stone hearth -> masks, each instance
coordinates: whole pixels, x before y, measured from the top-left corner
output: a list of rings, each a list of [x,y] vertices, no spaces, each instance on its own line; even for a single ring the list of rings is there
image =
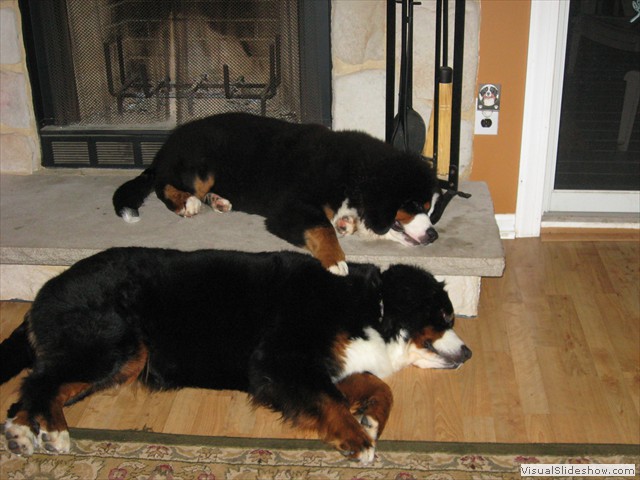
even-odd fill
[[[119,184],[136,175],[135,171],[97,172],[71,171],[42,172],[27,176],[4,174],[0,178],[0,299],[31,300],[45,281],[80,259],[113,246],[141,246],[175,248],[193,250],[202,248],[235,249],[252,252],[296,249],[265,230],[262,217],[237,212],[219,214],[207,209],[194,218],[186,219],[169,212],[153,194],[141,211],[141,221],[135,224],[127,224],[114,214],[111,204],[112,193]],[[473,194],[469,199],[454,197],[437,226],[440,237],[433,245],[411,248],[387,241],[362,240],[356,236],[343,238],[341,242],[349,260],[374,263],[384,268],[393,263],[406,263],[422,266],[446,282],[458,315],[476,316],[482,277],[497,277],[502,275],[505,259],[490,195],[486,184],[479,182],[461,182],[460,190]]]

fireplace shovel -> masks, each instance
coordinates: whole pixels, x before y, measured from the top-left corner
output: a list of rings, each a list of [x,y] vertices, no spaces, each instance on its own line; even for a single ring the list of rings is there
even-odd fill
[[[394,126],[391,141],[392,145],[400,150],[421,153],[425,143],[426,131],[425,123],[421,116],[412,108],[413,48],[413,12],[414,0],[402,0],[402,6],[401,55],[398,115],[394,119]]]

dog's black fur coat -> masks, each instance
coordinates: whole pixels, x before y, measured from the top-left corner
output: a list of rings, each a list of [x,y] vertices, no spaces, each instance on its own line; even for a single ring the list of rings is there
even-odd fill
[[[418,155],[402,152],[367,134],[354,131],[332,131],[322,125],[293,123],[241,113],[228,113],[200,119],[178,127],[171,135],[157,154],[151,166],[139,176],[125,183],[114,193],[113,202],[116,213],[123,216],[125,211],[135,218],[147,195],[154,191],[171,211],[183,212],[185,195],[180,195],[180,204],[164,190],[169,185],[181,192],[203,197],[200,187],[227,199],[233,204],[233,209],[263,216],[268,231],[297,246],[309,246],[305,235],[311,229],[319,227],[333,228],[326,209],[336,212],[347,199],[366,228],[378,235],[385,235],[393,225],[399,211],[403,210],[412,215],[425,212],[437,188],[437,179],[431,165]],[[428,243],[436,238],[435,230],[429,229],[416,243]],[[325,266],[331,265],[335,258],[325,260]],[[213,183],[198,187],[209,178]]]
[[[451,303],[442,285],[424,270],[402,265],[393,266],[381,273],[377,266],[350,263],[350,275],[343,277],[330,274],[308,255],[288,252],[258,254],[209,250],[190,252],[132,247],[111,249],[80,261],[41,288],[24,322],[1,346],[2,383],[25,367],[34,367],[22,384],[20,401],[9,412],[10,419],[22,410],[31,419],[50,419],[53,400],[64,385],[88,384],[65,400],[68,404],[114,384],[137,379],[153,389],[192,387],[248,391],[256,404],[271,407],[293,422],[302,417],[318,418],[322,398],[341,404],[347,400],[335,382],[347,374],[344,357],[337,353],[337,341],[346,345],[358,339],[367,339],[375,329],[386,344],[404,331],[413,339],[426,330],[440,334],[453,326]],[[121,373],[145,351],[145,356],[128,380]],[[463,351],[459,363],[471,356]]]

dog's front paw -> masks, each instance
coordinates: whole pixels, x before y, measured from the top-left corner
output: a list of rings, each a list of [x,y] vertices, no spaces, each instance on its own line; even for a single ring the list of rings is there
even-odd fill
[[[54,453],[66,453],[70,451],[70,445],[71,445],[69,432],[67,430],[59,431],[53,431],[49,432],[41,430],[39,437],[41,445],[48,451]]]
[[[213,210],[219,212],[224,213],[228,212],[232,210],[232,205],[230,201],[217,195],[213,193],[208,193],[204,199],[205,204],[209,205]]]
[[[371,464],[375,459],[375,446],[374,444],[365,432],[361,432],[358,436],[349,438],[340,443],[338,447],[339,451],[345,456],[351,459],[356,460],[363,464]]]
[[[334,265],[329,267],[328,270],[332,273],[339,276],[347,276],[349,272],[348,266],[346,262],[344,261],[339,261]]]
[[[353,216],[346,215],[341,217],[334,221],[334,227],[337,233],[342,236],[349,235],[353,234],[356,230],[356,218],[357,217]]]
[[[14,423],[13,419],[8,419],[5,424],[5,436],[7,443],[7,448],[13,453],[17,455],[28,456],[32,455],[37,445],[37,438],[28,426],[16,424]]]
[[[202,206],[202,202],[195,196],[191,196],[186,200],[184,208],[177,214],[188,218],[193,216],[197,214],[201,211]]]
[[[372,446],[370,447],[365,449],[361,451],[359,455],[356,458],[360,463],[364,465],[368,465],[374,462],[375,458],[375,448],[376,447]]]

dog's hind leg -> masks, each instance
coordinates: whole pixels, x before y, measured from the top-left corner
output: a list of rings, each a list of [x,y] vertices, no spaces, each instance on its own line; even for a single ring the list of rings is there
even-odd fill
[[[115,374],[89,382],[64,380],[67,376],[66,372],[73,369],[60,367],[55,371],[35,368],[24,380],[19,401],[10,407],[5,425],[5,436],[8,448],[13,453],[27,456],[33,454],[36,447],[41,446],[46,450],[53,453],[67,453],[70,448],[70,438],[67,424],[63,411],[64,406],[75,402],[95,392],[116,384],[127,384],[137,379],[147,362],[148,350],[142,345],[136,354],[123,364]]]
[[[40,446],[53,453],[67,453],[70,448],[70,439],[67,424],[63,412],[63,406],[70,400],[78,396],[84,396],[92,390],[92,384],[83,382],[59,384],[47,374],[36,374],[28,376],[23,385],[20,401],[10,408],[5,426],[5,435],[8,449],[13,453],[27,456],[33,454],[36,447]]]
[[[207,197],[214,183],[214,179],[211,174],[204,180],[197,175],[195,175],[191,184],[183,189],[178,188],[170,184],[166,184],[162,187],[156,189],[157,196],[163,201],[168,208],[177,214],[184,217],[191,217],[197,214],[201,211],[203,201],[207,203]]]
[[[366,372],[353,374],[340,381],[336,386],[343,394],[349,403],[351,412],[367,431],[374,441],[378,439],[383,431],[389,416],[393,402],[393,396],[390,387],[375,375]]]

